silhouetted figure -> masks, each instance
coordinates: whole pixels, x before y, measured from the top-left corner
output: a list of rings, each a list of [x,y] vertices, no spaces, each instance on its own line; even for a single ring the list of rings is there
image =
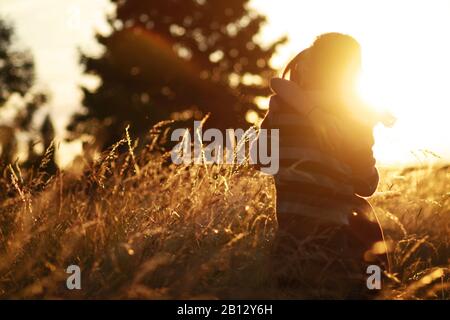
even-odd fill
[[[293,270],[299,266],[303,278],[307,277],[318,290],[324,290],[323,297],[329,297],[326,292],[333,292],[331,287],[345,285],[348,290],[345,295],[350,296],[364,287],[366,275],[364,265],[370,256],[368,252],[375,243],[384,240],[379,225],[370,221],[366,216],[370,211],[370,206],[364,198],[373,194],[376,190],[379,178],[372,149],[374,143],[373,128],[381,119],[357,98],[356,83],[361,64],[360,46],[352,37],[336,33],[320,35],[311,47],[302,52],[288,65],[285,74],[290,73],[290,80],[272,79],[271,86],[274,94],[271,98],[269,111],[262,124],[261,129],[280,129],[280,170],[275,176],[277,195],[276,205],[279,233],[273,259],[276,266],[273,270],[281,272],[279,279],[283,285],[299,285],[299,279]],[[372,263],[385,262],[385,256],[373,259]]]

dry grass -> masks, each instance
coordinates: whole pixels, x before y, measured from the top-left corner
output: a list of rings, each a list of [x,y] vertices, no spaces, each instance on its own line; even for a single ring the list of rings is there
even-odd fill
[[[118,148],[113,148],[78,176],[68,171],[51,177],[37,171],[20,172],[17,166],[4,167],[0,184],[0,298],[143,298],[147,299],[196,298],[298,298],[319,296],[311,289],[284,291],[275,286],[267,270],[268,254],[276,229],[274,206],[274,188],[271,179],[245,166],[173,166],[149,152],[118,154]],[[379,296],[388,299],[449,299],[450,217],[450,171],[448,167],[405,168],[382,170],[382,183],[372,202],[393,245],[393,273]],[[66,290],[66,267],[72,264],[78,264],[82,270],[82,290]],[[126,139],[120,144],[131,151],[133,144]]]

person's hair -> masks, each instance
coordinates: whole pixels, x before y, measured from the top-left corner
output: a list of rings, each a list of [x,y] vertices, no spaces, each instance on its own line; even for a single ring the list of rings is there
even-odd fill
[[[302,87],[314,89],[340,89],[344,86],[352,84],[356,77],[361,67],[361,49],[359,44],[355,39],[350,36],[338,33],[326,33],[318,37],[311,47],[301,52],[293,59],[288,64],[283,74],[284,78],[289,72],[291,80],[296,82]]]

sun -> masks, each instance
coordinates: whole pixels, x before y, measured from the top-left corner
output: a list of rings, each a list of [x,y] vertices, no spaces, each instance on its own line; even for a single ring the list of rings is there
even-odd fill
[[[377,79],[376,79],[367,72],[361,72],[357,86],[357,91],[359,95],[363,100],[369,104],[371,108],[378,112],[386,111],[393,112],[392,107],[389,107],[389,102],[385,100],[387,99],[382,97],[384,90]]]
[[[328,32],[341,32],[352,36],[362,45],[363,69],[360,77],[359,90],[361,97],[377,110],[387,110],[398,119],[396,125],[391,129],[377,127],[375,131],[375,154],[380,163],[388,164],[413,162],[417,160],[413,155],[422,150],[429,150],[445,159],[450,159],[450,127],[448,123],[450,116],[450,35],[450,20],[448,16],[450,9],[450,0],[418,1],[402,0],[391,1],[383,0],[370,2],[351,0],[336,1],[332,0],[297,1],[282,0],[275,2],[260,0],[253,0],[253,7],[268,16],[268,23],[261,35],[261,40],[269,42],[284,34],[289,36],[289,44],[280,50],[272,62],[273,67],[280,69],[297,53],[310,45],[318,35]]]

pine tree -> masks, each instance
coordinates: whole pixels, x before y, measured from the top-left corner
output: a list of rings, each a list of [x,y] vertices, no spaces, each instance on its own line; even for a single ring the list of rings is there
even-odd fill
[[[269,46],[262,46],[254,40],[266,18],[248,8],[248,0],[114,0],[117,7],[115,16],[109,18],[113,32],[107,36],[97,35],[98,42],[106,49],[100,57],[83,56],[82,60],[86,73],[100,76],[100,86],[93,92],[84,86],[84,97],[85,113],[76,115],[69,127],[69,131],[95,134],[101,145],[110,145],[122,136],[125,128],[128,124],[133,135],[142,136],[157,122],[168,119],[185,120],[202,117],[211,112],[209,124],[220,128],[245,125],[245,113],[250,110],[258,111],[254,98],[269,95],[268,81],[275,73],[268,63],[277,48],[286,39],[281,39]],[[104,128],[102,133],[94,128]]]

